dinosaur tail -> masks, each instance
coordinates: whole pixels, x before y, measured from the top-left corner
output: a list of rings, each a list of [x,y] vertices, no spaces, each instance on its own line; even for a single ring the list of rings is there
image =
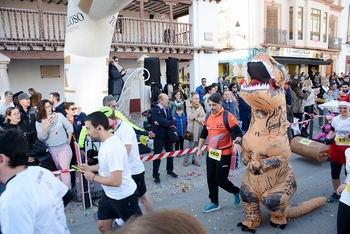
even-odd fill
[[[294,218],[299,217],[319,207],[325,203],[326,203],[327,199],[326,197],[316,197],[318,198],[314,198],[308,201],[303,202],[295,206],[288,206],[286,210],[286,218]]]

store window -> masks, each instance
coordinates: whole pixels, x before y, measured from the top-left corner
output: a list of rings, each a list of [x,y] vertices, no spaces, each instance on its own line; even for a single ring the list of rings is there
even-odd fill
[[[303,40],[303,7],[298,7],[298,38],[299,40]]]
[[[320,34],[321,16],[321,11],[317,9],[313,9],[312,7],[311,12],[311,27],[310,36],[310,40],[318,42],[319,40],[320,42]]]
[[[289,39],[291,39],[292,41],[293,37],[293,7],[292,5],[289,9],[289,33],[290,31],[289,35]]]
[[[327,38],[328,30],[327,31],[328,27],[328,15],[325,11],[324,13],[323,26],[323,42],[327,42]]]

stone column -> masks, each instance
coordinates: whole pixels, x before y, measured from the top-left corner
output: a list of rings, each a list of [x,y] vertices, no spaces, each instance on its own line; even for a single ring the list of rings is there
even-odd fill
[[[10,86],[9,79],[7,71],[7,65],[11,60],[11,59],[4,55],[0,53],[0,92],[1,102],[5,101],[4,94],[6,91],[10,90]]]

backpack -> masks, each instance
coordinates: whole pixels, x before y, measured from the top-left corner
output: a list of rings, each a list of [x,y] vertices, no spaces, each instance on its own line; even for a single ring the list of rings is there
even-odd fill
[[[231,132],[231,128],[229,127],[228,118],[228,113],[230,113],[226,110],[224,110],[223,119],[224,124],[226,128],[229,132]],[[211,113],[209,113],[211,112],[207,113],[206,118],[205,116],[205,121],[207,121]]]

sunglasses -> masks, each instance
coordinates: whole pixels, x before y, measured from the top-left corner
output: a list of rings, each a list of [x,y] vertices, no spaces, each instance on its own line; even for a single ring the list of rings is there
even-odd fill
[[[202,83],[206,83],[206,81],[202,81]]]
[[[74,108],[70,108],[70,110],[76,110],[77,108],[75,106]]]
[[[117,59],[113,61],[117,62],[120,60]]]
[[[224,87],[224,89],[228,89],[228,87]]]

